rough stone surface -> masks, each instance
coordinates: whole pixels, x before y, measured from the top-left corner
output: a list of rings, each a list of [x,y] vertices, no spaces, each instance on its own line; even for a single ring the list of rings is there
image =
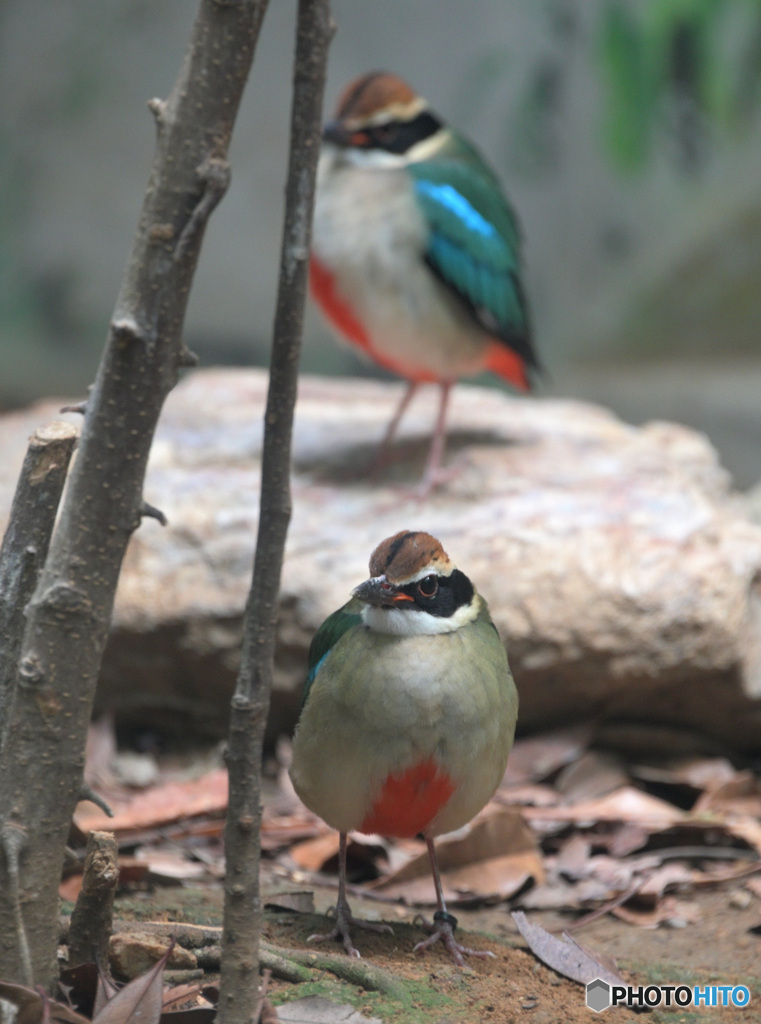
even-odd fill
[[[459,470],[445,489],[421,502],[409,493],[422,468],[437,398],[432,389],[415,400],[400,436],[397,462],[378,481],[363,476],[402,388],[400,384],[307,378],[301,381],[294,442],[294,512],[287,546],[270,737],[290,728],[297,713],[308,645],[315,628],[366,575],[369,553],[381,539],[405,527],[433,532],[486,596],[507,647],[521,697],[520,725],[526,729],[591,717],[658,722],[699,731],[713,741],[744,750],[757,745],[761,716],[761,617],[759,613],[761,535],[705,437],[676,424],[656,422],[634,429],[601,408],[576,402],[509,397],[496,390],[460,386],[452,393],[449,459]],[[267,375],[255,370],[205,370],[192,373],[170,396],[159,424],[144,496],[168,516],[168,528],[147,519],[133,538],[127,553],[99,690],[99,706],[115,708],[122,723],[223,736],[237,667],[242,613],[251,573],[258,512],[259,462]],[[0,418],[0,510],[7,511],[27,436],[58,409],[49,403]]]

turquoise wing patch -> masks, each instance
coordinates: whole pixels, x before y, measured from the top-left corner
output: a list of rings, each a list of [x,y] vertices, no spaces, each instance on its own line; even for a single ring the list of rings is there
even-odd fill
[[[520,237],[515,217],[496,180],[478,171],[469,161],[451,159],[410,164],[417,199],[423,210],[430,229],[426,259],[435,273],[460,294],[486,328],[499,336],[522,334],[527,328],[526,306],[520,282]]]

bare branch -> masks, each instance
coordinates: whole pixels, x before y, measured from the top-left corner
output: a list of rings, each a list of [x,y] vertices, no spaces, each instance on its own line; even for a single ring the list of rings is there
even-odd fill
[[[260,514],[253,578],[245,612],[242,662],[232,702],[227,762],[230,776],[228,812],[225,831],[226,875],[219,1024],[247,1024],[257,995],[261,917],[259,886],[260,771],[264,727],[268,711],[272,681],[277,605],[284,546],[291,512],[290,480],[291,440],[306,289],[316,168],[320,145],[320,126],[327,54],[332,33],[329,0],[299,0],[296,39],[290,149],[279,285],[264,428]]]

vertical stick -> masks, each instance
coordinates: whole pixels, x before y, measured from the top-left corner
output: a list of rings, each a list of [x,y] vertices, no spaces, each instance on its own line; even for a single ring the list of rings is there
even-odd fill
[[[68,967],[73,967],[84,962],[94,962],[108,966],[108,951],[113,922],[113,904],[119,876],[118,865],[118,847],[113,833],[93,830],[88,837],[82,886],[71,916],[68,945],[69,949]]]
[[[278,297],[275,319],[263,447],[260,513],[253,577],[245,614],[242,662],[232,703],[227,762],[230,775],[228,815],[225,831],[226,874],[221,983],[218,1016],[219,1024],[249,1024],[258,986],[258,949],[261,921],[259,878],[260,775],[263,735],[271,693],[279,585],[285,541],[291,513],[290,474],[292,428],[300,353],[317,160],[319,155],[322,102],[328,46],[333,33],[328,0],[299,0],[296,39],[290,151]]]

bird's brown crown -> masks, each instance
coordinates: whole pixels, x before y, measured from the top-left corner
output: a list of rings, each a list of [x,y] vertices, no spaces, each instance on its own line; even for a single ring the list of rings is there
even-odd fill
[[[339,95],[335,116],[341,122],[358,125],[371,122],[378,117],[410,119],[426,104],[403,79],[391,73],[380,71],[373,71],[352,80]]]
[[[424,570],[441,575],[448,575],[452,573],[454,566],[438,540],[428,533],[416,531],[401,531],[380,543],[371,555],[369,567],[371,577],[378,577],[384,575],[389,582],[396,584],[407,582]]]

